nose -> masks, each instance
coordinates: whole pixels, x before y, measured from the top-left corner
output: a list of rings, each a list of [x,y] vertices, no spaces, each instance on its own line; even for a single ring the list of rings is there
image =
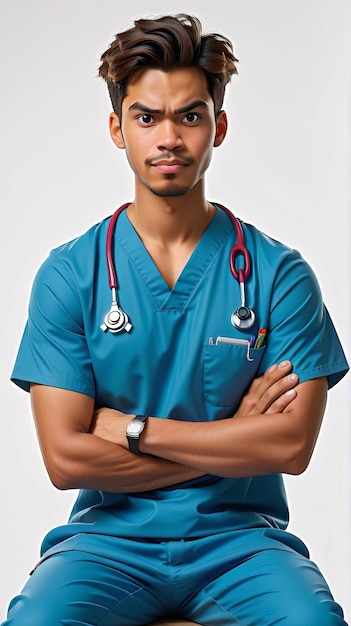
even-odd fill
[[[159,126],[157,142],[157,146],[160,151],[173,151],[183,147],[183,141],[180,130],[179,125],[170,120],[164,120]]]

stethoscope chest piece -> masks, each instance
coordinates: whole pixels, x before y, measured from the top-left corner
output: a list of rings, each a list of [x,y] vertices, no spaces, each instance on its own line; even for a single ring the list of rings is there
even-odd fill
[[[252,327],[255,321],[255,316],[254,312],[245,305],[239,307],[232,313],[231,320],[232,325],[241,330],[248,329]]]
[[[116,292],[114,288],[112,290],[112,302],[110,310],[106,315],[103,323],[100,327],[104,332],[108,330],[113,333],[118,333],[124,330],[129,333],[132,328],[132,325],[129,321],[128,315],[119,307],[116,298],[115,294]]]

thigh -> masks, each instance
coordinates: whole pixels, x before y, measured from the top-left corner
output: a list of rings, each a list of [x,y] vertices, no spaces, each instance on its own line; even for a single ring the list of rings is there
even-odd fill
[[[73,551],[66,551],[51,556],[40,564],[26,584],[21,593],[13,599],[10,605],[7,619],[2,626],[79,626],[128,626],[145,624],[155,620],[164,614],[164,608],[159,600],[128,573],[118,570],[116,562],[105,558],[97,559],[85,552]]]
[[[341,607],[335,603],[326,582],[315,564],[303,555],[288,550],[270,549],[256,554],[217,577],[200,591],[187,607],[187,616],[196,618],[203,625],[228,626],[232,624],[239,626],[269,626],[273,625],[286,626],[346,626]]]

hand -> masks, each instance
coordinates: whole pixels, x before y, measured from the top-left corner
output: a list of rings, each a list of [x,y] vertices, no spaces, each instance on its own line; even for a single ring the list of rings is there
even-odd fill
[[[260,377],[254,379],[243,398],[239,407],[233,417],[257,414],[272,413],[282,413],[297,395],[296,387],[298,383],[298,376],[291,372],[293,364],[289,361],[284,361],[271,367]]]
[[[94,411],[90,429],[90,433],[101,438],[124,447],[128,448],[126,436],[126,428],[128,424],[135,415],[127,414],[120,411],[104,407]]]

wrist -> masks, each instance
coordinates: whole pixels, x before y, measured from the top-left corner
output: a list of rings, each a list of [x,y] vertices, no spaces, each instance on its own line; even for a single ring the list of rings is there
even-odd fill
[[[128,445],[128,450],[135,454],[139,454],[143,451],[140,448],[140,443],[147,424],[148,416],[146,415],[136,415],[128,424],[126,430],[126,438]]]

